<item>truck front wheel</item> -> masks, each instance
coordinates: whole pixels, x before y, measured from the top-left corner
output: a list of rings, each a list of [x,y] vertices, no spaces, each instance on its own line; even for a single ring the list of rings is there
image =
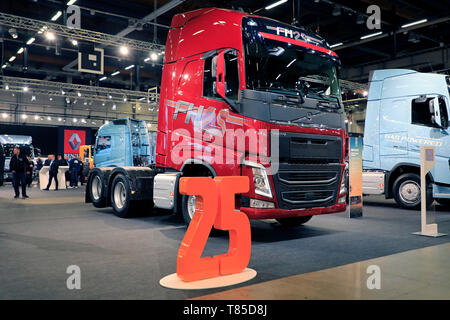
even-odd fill
[[[293,228],[291,227],[296,227],[300,226],[309,221],[312,217],[313,216],[302,216],[300,217],[286,218],[280,219],[276,219],[280,224],[286,227]]]
[[[94,172],[88,186],[88,189],[92,203],[96,208],[102,208],[106,207],[106,199],[103,193],[104,191],[104,183],[102,177],[96,172]]]
[[[401,206],[406,209],[420,209],[421,203],[421,194],[420,179],[419,175],[412,173],[406,173],[397,178],[393,186],[393,193],[395,201]],[[431,205],[433,201],[432,192],[431,188],[427,188],[426,192],[427,202],[427,206]]]
[[[114,177],[111,188],[110,197],[111,195],[111,204],[115,215],[121,218],[127,218],[131,216],[131,214],[137,205],[136,201],[131,201],[131,191],[129,181],[123,174],[119,174]]]
[[[185,222],[186,226],[189,226],[190,223],[194,214],[196,206],[196,197],[192,195],[184,195],[183,193],[181,201],[181,210],[184,222]]]

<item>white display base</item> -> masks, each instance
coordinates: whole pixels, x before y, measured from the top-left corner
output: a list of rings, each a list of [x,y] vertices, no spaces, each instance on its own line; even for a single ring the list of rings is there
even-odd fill
[[[254,270],[249,268],[245,268],[241,273],[221,276],[197,281],[190,282],[186,282],[182,280],[178,277],[176,273],[171,274],[165,277],[160,280],[160,285],[167,288],[174,289],[195,290],[216,288],[234,285],[237,284],[248,281],[254,278],[258,273]]]
[[[40,189],[42,190],[46,188],[48,183],[49,177],[49,166],[43,166],[39,172]],[[57,178],[58,180],[58,189],[67,189],[66,185],[65,172],[68,171],[69,167],[67,166],[60,166],[58,170]],[[53,180],[52,183],[49,189],[51,190],[55,190],[55,183]]]
[[[446,236],[448,234],[442,233],[434,233],[434,234],[418,232],[415,232],[411,234],[417,235],[431,237],[437,238],[438,237]]]

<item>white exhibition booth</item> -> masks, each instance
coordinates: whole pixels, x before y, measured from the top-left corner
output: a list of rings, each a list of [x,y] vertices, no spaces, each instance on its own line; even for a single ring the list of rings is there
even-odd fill
[[[66,185],[65,172],[69,170],[69,166],[60,166],[58,170],[57,178],[58,180],[58,189],[67,189]],[[49,166],[43,166],[39,172],[39,176],[40,188],[42,190],[46,188],[48,183],[49,175]],[[55,190],[55,181],[52,181],[52,183],[49,189],[51,190]]]

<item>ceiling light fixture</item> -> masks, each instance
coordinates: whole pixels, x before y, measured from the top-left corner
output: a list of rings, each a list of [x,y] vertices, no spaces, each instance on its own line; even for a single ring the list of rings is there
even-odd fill
[[[10,28],[8,31],[11,36],[13,39],[17,39],[18,38],[18,34],[16,29],[14,28]]]
[[[342,42],[338,43],[337,43],[330,46],[330,48],[334,48],[340,46],[344,45],[343,44]]]
[[[51,19],[51,21],[55,21],[62,15],[62,11],[58,11]]]
[[[35,40],[35,38],[33,37],[29,39],[26,43],[28,45],[32,44]]]
[[[48,40],[52,41],[56,39],[55,34],[52,32],[49,31],[45,33],[45,35],[47,39]]]
[[[128,55],[129,51],[128,47],[124,46],[121,46],[120,49],[120,53],[123,55]]]
[[[383,32],[379,31],[381,32],[379,32],[372,34],[366,35],[359,38],[362,40],[370,38],[383,34]]]
[[[425,23],[429,20],[427,19],[423,19],[418,21],[417,21],[406,24],[401,26],[401,28],[405,28],[416,25],[420,24]]]
[[[134,63],[133,65],[130,65],[125,68],[125,70],[128,70],[133,68],[134,67],[135,67]]]
[[[111,76],[115,76],[119,74],[120,72],[121,71],[117,71],[113,73],[112,72]]]
[[[269,10],[282,4],[287,2],[289,0],[281,0],[279,1],[278,1],[272,4],[265,7],[265,10]]]

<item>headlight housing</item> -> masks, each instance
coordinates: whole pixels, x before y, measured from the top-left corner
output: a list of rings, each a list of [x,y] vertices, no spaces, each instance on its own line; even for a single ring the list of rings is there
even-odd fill
[[[245,165],[252,168],[253,178],[253,182],[255,189],[255,193],[259,195],[271,198],[273,197],[270,185],[266,168],[262,165],[258,163],[249,161],[244,161],[244,165]]]

